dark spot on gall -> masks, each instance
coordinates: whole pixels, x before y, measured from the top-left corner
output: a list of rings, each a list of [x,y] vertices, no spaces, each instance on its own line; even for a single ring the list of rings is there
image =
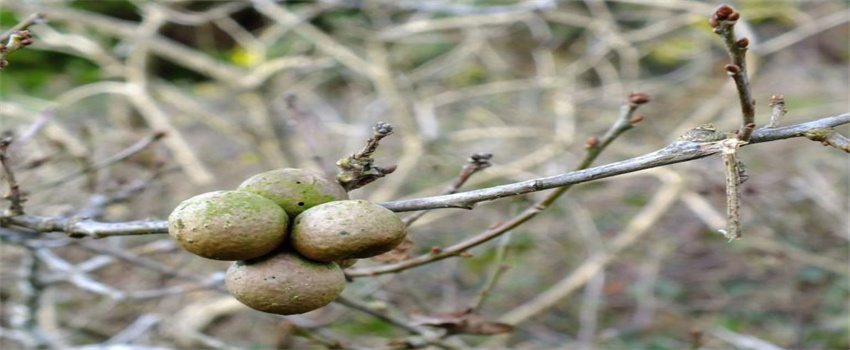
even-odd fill
[[[340,231],[339,234],[345,236],[343,235],[347,235],[350,233],[344,230],[342,231]]]
[[[303,206],[306,204],[303,202],[298,202],[297,205],[299,206]]]

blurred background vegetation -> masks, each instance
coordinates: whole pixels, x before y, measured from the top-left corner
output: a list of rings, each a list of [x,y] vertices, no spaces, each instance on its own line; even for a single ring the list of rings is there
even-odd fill
[[[94,216],[105,221],[164,219],[182,199],[210,190],[231,189],[254,173],[282,166],[334,171],[334,161],[360,148],[377,120],[391,122],[398,130],[378,149],[378,163],[399,165],[397,173],[352,193],[352,197],[379,201],[435,195],[452,182],[470,153],[492,152],[494,166],[474,176],[464,189],[480,188],[567,172],[582,158],[586,139],[606,131],[630,91],[646,92],[654,98],[638,112],[647,118],[609,147],[597,165],[629,158],[661,148],[686,130],[709,121],[725,131],[738,127],[740,111],[732,83],[723,70],[727,55],[706,21],[718,3],[686,0],[548,1],[544,0],[392,1],[388,0],[263,2],[219,1],[4,1],[0,6],[0,29],[6,30],[35,11],[45,14],[46,22],[31,27],[35,44],[8,57],[10,64],[0,75],[1,128],[16,135],[34,134],[12,154],[22,189],[29,192],[28,213],[47,216],[72,216],[101,198],[119,198]],[[722,226],[725,201],[722,163],[715,157],[578,186],[539,217],[499,239],[471,250],[472,257],[445,260],[396,274],[352,280],[344,294],[401,319],[459,311],[470,305],[491,273],[503,263],[509,265],[480,311],[494,321],[533,302],[552,286],[571,278],[577,285],[559,293],[558,302],[519,321],[508,336],[452,336],[445,342],[461,347],[645,349],[849,349],[848,281],[850,180],[846,155],[801,138],[747,147],[739,152],[752,178],[744,185],[744,239],[728,244],[716,229]],[[281,318],[246,309],[221,291],[141,263],[152,260],[174,271],[215,280],[228,264],[190,256],[161,235],[74,240],[57,233],[34,238],[40,249],[7,243],[0,246],[1,349],[27,348],[17,333],[18,304],[37,305],[35,320],[56,348],[111,344],[172,348],[323,348],[322,341],[333,338],[348,347],[383,348],[409,336],[403,328],[338,304],[301,316]],[[846,1],[788,1],[742,0],[729,2],[743,15],[737,33],[750,39],[750,69],[759,125],[767,123],[769,96],[783,93],[789,111],[783,126],[848,112],[849,9]],[[480,204],[474,211],[444,210],[430,212],[410,228],[414,255],[451,244],[516,215],[545,194],[539,193]],[[50,188],[38,187],[109,157],[159,130],[168,136],[125,161]],[[17,287],[33,258],[36,273],[48,277],[34,301]],[[635,237],[599,263],[612,244],[629,232]],[[56,277],[71,271],[94,282]],[[118,291],[162,291],[121,297]],[[380,265],[378,261],[361,261],[356,267]],[[62,271],[61,260],[77,268]],[[505,246],[503,262],[495,252]]]

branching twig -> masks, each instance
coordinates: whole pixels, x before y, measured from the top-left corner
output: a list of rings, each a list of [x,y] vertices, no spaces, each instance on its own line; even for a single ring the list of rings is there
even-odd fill
[[[803,136],[815,141],[821,142],[825,146],[831,146],[848,153],[850,153],[850,139],[834,130],[833,128],[823,127],[825,128],[814,128],[806,131]]]
[[[9,188],[9,192],[6,197],[10,200],[10,207],[5,211],[4,215],[11,216],[22,215],[24,212],[23,207],[23,203],[25,200],[20,191],[19,185],[16,180],[9,161],[7,152],[13,140],[12,136],[3,136],[0,140],[0,166],[2,166],[3,173]]]
[[[379,145],[381,140],[393,133],[393,125],[383,122],[377,122],[373,128],[374,131],[373,136],[368,139],[363,149],[358,152],[339,160],[336,164],[340,169],[337,178],[338,182],[348,191],[354,190],[370,183],[395,171],[396,166],[381,167],[375,166],[372,156]]]
[[[33,13],[24,20],[20,22],[13,27],[4,32],[0,37],[0,42],[4,42],[10,38],[16,31],[21,31],[25,30],[31,26],[42,22],[44,17],[42,13]]]
[[[23,30],[13,31],[9,38],[8,42],[4,44],[0,41],[0,70],[4,69],[9,64],[5,57],[28,46],[33,44],[32,35],[29,31]]]
[[[726,72],[733,78],[737,89],[742,111],[743,118],[743,122],[738,132],[737,138],[744,142],[748,141],[755,126],[755,101],[752,96],[747,73],[746,58],[746,53],[748,48],[749,42],[748,38],[737,39],[734,30],[734,26],[740,18],[740,14],[731,7],[725,4],[718,7],[710,19],[710,23],[716,33],[722,37],[729,55],[732,63],[725,65]]]
[[[26,19],[3,33],[0,37],[0,70],[3,70],[8,65],[8,61],[4,57],[27,46],[33,44],[32,35],[29,31],[25,30],[33,25],[41,22],[43,18],[43,15],[39,13],[32,14]],[[4,44],[7,40],[9,41]]]
[[[465,240],[443,249],[432,249],[430,253],[392,264],[369,268],[355,269],[348,270],[346,274],[350,277],[358,277],[397,272],[454,256],[463,255],[468,249],[486,242],[507,232],[534,218],[537,214],[549,207],[553,202],[571,188],[573,184],[567,183],[561,186],[547,195],[544,199],[534,204],[517,216],[506,222],[495,226]],[[600,153],[620,135],[633,127],[635,123],[642,121],[644,117],[634,114],[635,110],[641,105],[649,102],[649,96],[642,93],[634,93],[629,96],[629,102],[623,106],[619,117],[602,138],[591,137],[587,144],[587,152],[583,160],[577,165],[576,169],[584,169],[590,166]],[[531,180],[531,189],[538,185],[538,180]],[[448,196],[439,196],[431,198],[439,198]],[[465,193],[478,192],[471,191]]]
[[[548,177],[488,188],[447,195],[380,203],[389,209],[398,212],[434,209],[439,208],[470,208],[474,203],[586,182],[666,165],[698,159],[720,152],[720,145],[716,142],[687,142],[677,141],[657,151],[641,156],[618,162]],[[38,232],[65,232],[77,237],[88,236],[99,238],[115,235],[167,234],[167,221],[141,221],[108,223],[86,220],[19,215],[3,218],[11,225]],[[834,131],[834,127],[850,123],[850,112],[800,124],[775,128],[764,128],[754,131],[748,145],[798,137],[807,137],[816,141],[825,140],[843,150],[850,148],[850,141]],[[512,221],[494,229],[513,228]],[[458,244],[469,244],[474,242],[465,241]],[[489,238],[475,236],[479,239],[489,240]],[[453,246],[462,250],[467,249],[460,246]]]
[[[463,167],[460,173],[454,182],[445,189],[441,194],[450,194],[457,193],[464,183],[475,173],[491,166],[490,159],[492,158],[492,154],[486,153],[475,153],[470,156],[467,162]],[[423,216],[428,211],[420,211],[403,219],[404,223],[408,226],[412,225],[417,220]]]
[[[770,106],[772,110],[770,118],[770,122],[764,127],[771,128],[778,127],[781,120],[787,112],[785,108],[785,103],[784,96],[780,94],[776,94],[771,96],[771,102]]]
[[[32,191],[42,190],[54,187],[65,183],[68,181],[86,173],[104,168],[124,160],[145,149],[152,144],[166,136],[165,132],[155,132],[127,148],[116,154],[92,165],[66,175],[60,178],[33,188]]]
[[[443,208],[460,208],[471,209],[474,203],[586,182],[661,166],[703,158],[721,151],[718,142],[684,142],[678,141],[654,152],[626,160],[587,169],[574,171],[549,177],[541,178],[505,185],[447,195],[414,199],[385,202],[380,204],[391,210],[398,212]],[[805,123],[784,127],[755,130],[748,145],[797,137],[808,137],[815,140],[829,135],[828,131],[834,132],[833,127],[850,123],[850,112]],[[833,142],[840,143],[833,135]]]
[[[289,121],[292,126],[298,130],[297,133],[301,136],[301,140],[306,144],[310,151],[311,158],[319,169],[324,172],[330,171],[325,166],[324,162],[321,156],[320,148],[314,136],[313,129],[310,127],[308,119],[311,115],[299,108],[298,101],[298,96],[295,94],[287,94],[284,98],[286,109],[291,113],[292,117]]]
[[[443,349],[454,349],[455,347],[438,340],[436,334],[427,330],[412,326],[406,322],[393,316],[388,315],[369,306],[364,303],[344,296],[339,296],[334,302],[352,309],[363,312],[378,318],[392,325],[403,329],[413,334],[419,335],[425,343],[433,345]]]

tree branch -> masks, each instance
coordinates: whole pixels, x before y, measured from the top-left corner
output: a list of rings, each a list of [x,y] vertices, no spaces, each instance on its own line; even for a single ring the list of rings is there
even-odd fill
[[[709,156],[720,151],[719,142],[697,142],[677,141],[657,151],[630,159],[592,168],[570,172],[558,175],[454,194],[414,199],[385,202],[380,204],[393,211],[398,212],[443,208],[462,208],[471,209],[475,203],[586,182],[651,168],[693,160]],[[813,130],[829,130],[836,126],[850,123],[850,112],[801,124],[778,128],[760,129],[754,132],[748,145],[797,137],[809,137]]]
[[[745,38],[737,39],[734,29],[735,25],[740,18],[740,13],[736,12],[732,7],[724,4],[719,6],[709,21],[715,32],[723,38],[727,50],[732,63],[726,65],[725,70],[734,80],[738,94],[742,111],[743,121],[737,135],[738,139],[744,142],[748,142],[755,125],[755,101],[752,96],[748,78],[746,62],[746,53],[748,49],[749,39]]]
[[[36,12],[27,17],[25,20],[20,22],[0,35],[0,42],[4,42],[8,40],[14,33],[18,31],[22,31],[27,29],[31,26],[42,22],[44,18],[43,14]]]
[[[706,157],[720,151],[719,142],[697,142],[677,141],[657,151],[631,159],[587,169],[574,171],[558,175],[488,188],[440,196],[380,203],[391,210],[398,212],[445,208],[471,208],[475,203],[601,179],[652,168]],[[117,235],[167,234],[167,221],[142,221],[107,223],[75,218],[55,218],[26,215],[0,217],[0,222],[7,226],[15,226],[37,232],[65,232],[72,237],[85,237],[100,238]],[[765,128],[754,131],[748,145],[798,137],[805,137],[818,140],[818,136],[831,131],[832,139],[838,143],[834,127],[850,123],[850,112],[805,123],[790,126],[774,128]]]

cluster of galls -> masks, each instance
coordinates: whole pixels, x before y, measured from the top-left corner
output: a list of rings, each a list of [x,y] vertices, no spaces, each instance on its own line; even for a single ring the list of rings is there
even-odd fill
[[[279,169],[258,174],[245,181],[234,191],[219,191],[198,195],[179,204],[169,217],[169,233],[184,250],[209,259],[237,261],[228,268],[226,276],[226,288],[237,300],[256,310],[283,315],[304,313],[325,306],[336,298],[346,286],[342,269],[353,264],[357,259],[371,257],[391,250],[405,239],[406,227],[394,213],[379,205],[363,200],[348,200],[347,192],[335,181],[315,172],[299,169]]]

